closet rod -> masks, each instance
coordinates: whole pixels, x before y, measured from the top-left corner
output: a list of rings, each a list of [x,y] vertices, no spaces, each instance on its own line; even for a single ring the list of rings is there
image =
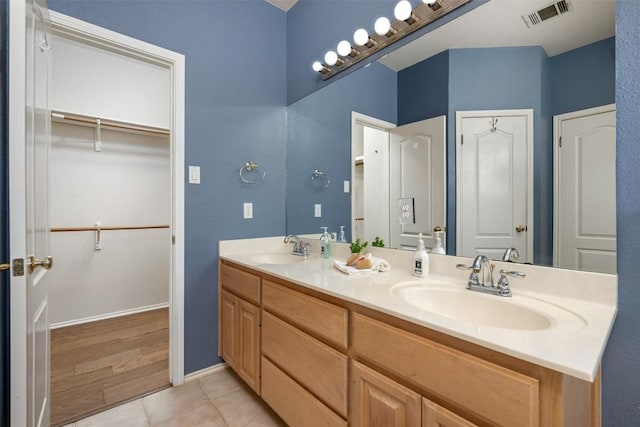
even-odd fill
[[[170,228],[170,225],[151,225],[147,226],[99,226],[100,230],[104,231],[117,230],[128,230],[151,229],[166,229]],[[89,227],[52,227],[50,231],[53,232],[67,232],[90,231],[97,231],[98,227],[94,226]]]
[[[121,129],[139,132],[144,132],[162,135],[170,135],[170,131],[167,129],[143,125],[133,124],[105,119],[100,119],[100,123],[102,127],[116,128]],[[52,110],[51,115],[54,120],[63,121],[72,121],[96,126],[98,118],[94,117],[75,114],[71,114]]]

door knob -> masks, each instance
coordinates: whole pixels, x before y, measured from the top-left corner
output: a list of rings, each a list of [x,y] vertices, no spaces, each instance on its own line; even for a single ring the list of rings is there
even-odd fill
[[[4,264],[0,264],[0,271],[9,270],[11,268],[11,264],[7,263],[2,263]]]
[[[29,273],[33,273],[37,267],[42,267],[46,270],[48,270],[52,268],[53,264],[53,259],[50,255],[44,258],[39,260],[34,257],[35,256],[30,256],[28,261],[29,269]]]
[[[515,231],[519,233],[524,232],[522,231],[527,231],[527,226],[525,225],[518,225],[515,227]]]

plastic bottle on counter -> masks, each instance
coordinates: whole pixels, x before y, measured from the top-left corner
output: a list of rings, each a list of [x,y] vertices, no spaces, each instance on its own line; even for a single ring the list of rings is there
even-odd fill
[[[422,233],[419,233],[418,243],[414,257],[413,274],[418,277],[426,277],[429,272],[429,257],[425,247],[424,242],[422,238]]]

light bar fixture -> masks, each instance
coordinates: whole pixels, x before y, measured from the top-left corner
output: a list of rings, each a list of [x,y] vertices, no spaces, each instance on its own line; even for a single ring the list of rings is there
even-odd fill
[[[375,21],[374,32],[370,34],[367,30],[361,28],[355,31],[353,38],[354,46],[347,40],[341,41],[338,45],[336,51],[330,50],[325,54],[324,63],[317,61],[313,63],[312,69],[320,74],[321,79],[325,80],[333,76],[421,28],[469,2],[471,0],[424,0],[413,10],[409,0],[400,0],[394,10],[394,16],[396,20],[392,23],[387,17],[380,17]]]

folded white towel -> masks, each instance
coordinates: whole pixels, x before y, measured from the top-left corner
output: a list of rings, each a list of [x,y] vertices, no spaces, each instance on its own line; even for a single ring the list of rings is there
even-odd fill
[[[377,272],[384,272],[389,271],[391,267],[389,261],[379,258],[371,257],[372,267],[368,269],[358,269],[354,267],[346,265],[346,262],[337,260],[334,260],[334,266],[339,270],[344,273],[349,275],[366,273]]]

